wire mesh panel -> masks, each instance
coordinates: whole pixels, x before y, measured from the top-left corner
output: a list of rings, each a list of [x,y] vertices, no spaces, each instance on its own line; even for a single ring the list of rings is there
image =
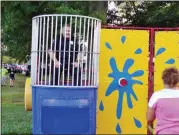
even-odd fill
[[[100,20],[90,17],[74,15],[62,15],[43,15],[34,17],[32,21],[32,48],[31,55],[32,61],[31,59],[32,70],[31,68],[32,76],[32,85],[37,85],[60,86],[98,86],[99,54],[100,34],[101,24]]]

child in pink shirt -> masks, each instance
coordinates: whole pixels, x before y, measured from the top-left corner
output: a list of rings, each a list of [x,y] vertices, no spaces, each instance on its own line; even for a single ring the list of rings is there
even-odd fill
[[[175,68],[168,68],[163,71],[162,79],[164,84],[164,89],[159,91],[155,92],[150,99],[148,105],[147,120],[149,125],[151,125],[155,119],[155,117],[157,121],[156,130],[156,134],[179,134],[179,90],[177,87],[177,85],[179,81],[179,71]]]

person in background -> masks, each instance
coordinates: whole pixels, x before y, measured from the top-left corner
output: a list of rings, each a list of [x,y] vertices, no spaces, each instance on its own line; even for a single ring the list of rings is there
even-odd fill
[[[148,104],[147,119],[149,127],[151,127],[152,124],[155,119],[155,117],[157,122],[156,129],[156,134],[179,134],[179,104],[178,106],[179,100],[179,88],[178,90],[177,85],[179,82],[179,73],[178,69],[171,67],[173,68],[168,68],[163,71],[162,79],[164,84],[164,89],[161,90],[154,93],[150,99]]]
[[[28,64],[27,69],[25,76],[27,77],[31,76],[30,75],[31,66],[29,65]]]
[[[10,75],[11,68],[12,67],[7,67],[8,72]]]
[[[4,68],[1,68],[1,75],[2,79],[1,83],[2,87],[3,87],[7,86],[5,84],[7,77],[6,75],[8,74],[8,70]]]
[[[73,67],[74,64],[74,86],[77,86],[77,81],[79,87],[81,83],[81,71],[80,66],[78,72],[77,71],[79,65],[78,62],[79,64],[81,60],[79,57],[79,63],[78,60],[78,50],[80,46],[79,45],[77,39],[75,42],[74,37],[71,37],[71,42],[70,40],[71,32],[70,25],[66,24],[68,25],[64,25],[62,29],[61,44],[60,46],[60,37],[61,36],[57,37],[56,43],[56,47],[55,48],[55,43],[53,43],[52,49],[53,50],[49,51],[50,58],[53,62],[53,64],[55,67],[55,75],[54,77],[55,85],[58,85],[58,76],[60,71],[60,75],[64,72],[64,76],[66,78],[68,74],[68,66],[69,68],[69,73],[72,77]],[[51,83],[53,86],[53,67],[52,70],[51,79]],[[69,52],[69,48],[70,50],[70,55]],[[64,71],[63,70],[63,65],[64,67]],[[65,52],[65,56],[64,58],[64,54]],[[68,64],[68,60],[69,58],[69,62]],[[59,72],[59,68],[60,66],[60,70]],[[80,50],[82,50],[81,47]],[[75,49],[74,47],[75,45]],[[65,47],[65,51],[64,49]]]
[[[10,87],[14,87],[15,74],[15,72],[14,68],[11,67],[9,75],[10,81]]]

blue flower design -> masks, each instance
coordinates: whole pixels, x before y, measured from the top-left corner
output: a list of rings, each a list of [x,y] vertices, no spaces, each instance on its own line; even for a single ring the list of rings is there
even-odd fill
[[[142,82],[138,80],[134,80],[133,77],[138,77],[143,75],[144,73],[144,71],[142,70],[138,70],[131,74],[130,75],[128,71],[129,69],[134,63],[134,60],[132,59],[128,59],[126,60],[124,65],[123,70],[122,72],[118,70],[118,69],[115,58],[114,57],[110,58],[110,64],[112,71],[112,72],[107,75],[112,78],[113,78],[113,80],[108,87],[106,91],[105,96],[109,96],[112,93],[117,90],[119,94],[117,107],[117,111],[116,114],[118,119],[122,118],[121,117],[122,109],[123,100],[124,96],[124,93],[126,93],[127,99],[128,108],[133,108],[133,106],[131,96],[137,101],[138,99],[132,87],[134,84],[138,84],[142,85],[143,84]],[[125,78],[127,82],[127,85],[123,87],[119,85],[119,81],[121,78]]]

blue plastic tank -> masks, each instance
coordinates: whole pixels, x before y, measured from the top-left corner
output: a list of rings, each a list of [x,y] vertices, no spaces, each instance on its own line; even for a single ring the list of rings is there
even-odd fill
[[[95,134],[96,132],[96,106],[97,88],[93,87],[56,87],[50,86],[52,87],[44,86],[32,86],[32,95],[33,101],[32,99],[33,121],[33,134]]]

